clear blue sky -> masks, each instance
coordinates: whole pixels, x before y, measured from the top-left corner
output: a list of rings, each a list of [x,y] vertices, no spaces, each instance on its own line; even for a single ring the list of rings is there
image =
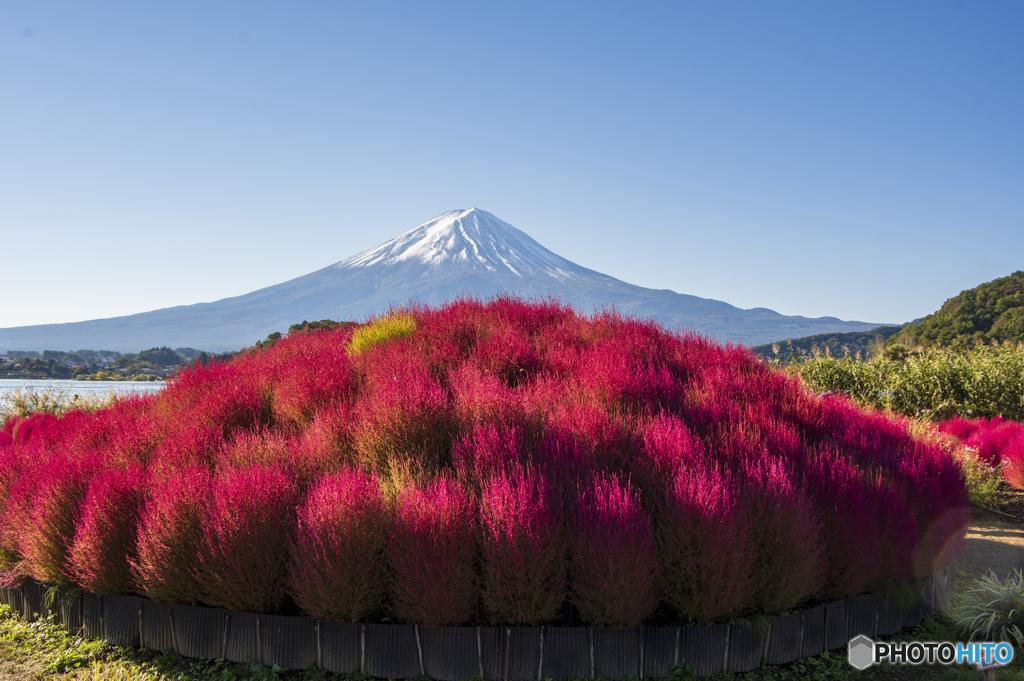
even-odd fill
[[[898,323],[931,313],[950,295],[1024,267],[1024,2],[565,2],[66,2],[3,0],[0,9],[0,327],[107,317],[237,295],[309,272],[383,242],[447,210],[475,206],[490,211],[571,261],[633,283],[793,314]]]

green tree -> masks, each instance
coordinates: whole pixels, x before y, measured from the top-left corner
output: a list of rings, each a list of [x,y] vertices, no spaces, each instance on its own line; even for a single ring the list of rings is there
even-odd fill
[[[169,347],[164,346],[147,350],[140,353],[136,356],[136,360],[140,362],[148,362],[158,367],[174,365],[180,365],[185,363],[185,359]]]

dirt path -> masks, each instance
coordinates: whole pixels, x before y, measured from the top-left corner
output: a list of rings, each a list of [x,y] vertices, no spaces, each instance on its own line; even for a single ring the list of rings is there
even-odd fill
[[[1024,520],[983,512],[976,512],[968,531],[966,549],[957,557],[957,592],[968,582],[991,571],[1001,578],[1009,577],[1016,570],[1024,570]]]

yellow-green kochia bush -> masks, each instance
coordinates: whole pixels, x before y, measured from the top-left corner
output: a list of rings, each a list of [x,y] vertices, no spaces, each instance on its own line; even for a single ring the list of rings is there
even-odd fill
[[[362,352],[368,348],[392,340],[409,337],[416,329],[416,321],[411,315],[393,314],[375,319],[365,326],[358,329],[353,333],[348,345],[349,353],[354,355]]]

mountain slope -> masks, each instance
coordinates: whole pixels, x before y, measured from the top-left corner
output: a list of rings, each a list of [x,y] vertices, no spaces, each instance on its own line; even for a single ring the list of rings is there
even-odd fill
[[[210,350],[238,349],[304,319],[360,319],[411,299],[435,304],[467,292],[484,298],[503,291],[531,297],[553,295],[585,312],[614,305],[620,312],[659,319],[670,328],[685,328],[747,345],[819,333],[866,330],[878,324],[782,315],[764,308],[743,310],[723,302],[674,292],[638,287],[580,266],[552,252],[521,231],[481,209],[448,212],[384,244],[307,275],[237,297],[121,317],[73,323],[0,329],[0,349],[68,349],[93,346],[128,351],[161,345],[198,347]]]
[[[1017,271],[1008,276],[996,279],[965,291],[946,301],[938,311],[907,327],[890,341],[911,347],[922,344],[946,346],[961,344],[970,344],[980,341],[991,342],[995,341],[1017,343],[1024,343],[1024,271]]]

